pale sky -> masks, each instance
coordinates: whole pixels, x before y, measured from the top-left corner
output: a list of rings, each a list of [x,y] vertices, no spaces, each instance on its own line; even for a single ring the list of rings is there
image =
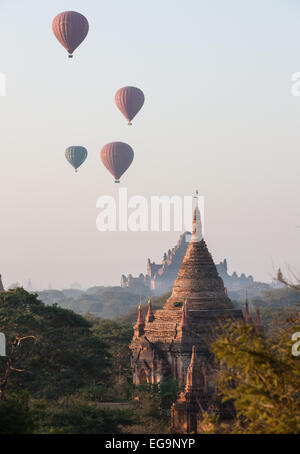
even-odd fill
[[[0,178],[1,240],[0,269],[5,286],[17,281],[25,285],[30,277],[35,287],[47,287],[50,280],[54,288],[65,288],[77,280],[84,286],[119,284],[121,274],[145,272],[147,257],[159,262],[164,252],[177,243],[178,233],[102,233],[96,230],[97,200],[100,195],[116,195],[119,187],[101,164],[99,154],[103,144],[117,140],[127,142],[135,151],[134,162],[122,180],[121,187],[127,187],[129,195],[190,195],[197,187],[205,199],[205,239],[216,263],[227,257],[230,272],[252,274],[256,280],[270,281],[274,267],[289,265],[300,272],[300,189],[299,181],[300,159],[300,97],[291,96],[292,74],[300,71],[300,5],[298,0],[186,0],[146,0],[75,1],[0,0],[0,70],[7,78],[7,97],[0,97]],[[68,59],[66,52],[53,36],[51,24],[54,17],[64,10],[75,10],[85,15],[91,27],[85,42],[75,51],[73,60]],[[145,105],[130,128],[115,106],[114,93],[124,85],[133,85],[143,89],[146,98]],[[65,159],[64,149],[71,145],[83,145],[89,150],[88,158],[76,175]]]

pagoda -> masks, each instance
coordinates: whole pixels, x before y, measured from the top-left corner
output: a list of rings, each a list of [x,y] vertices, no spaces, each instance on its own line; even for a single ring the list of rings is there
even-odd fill
[[[180,393],[178,400],[171,406],[171,431],[174,433],[197,433],[199,429],[199,417],[200,409],[199,402],[201,399],[201,407],[207,409],[207,401],[211,396],[205,392],[205,383],[203,366],[197,356],[196,349],[193,345],[191,360],[188,368],[185,387],[184,391]]]
[[[193,222],[193,231],[182,263],[173,287],[172,293],[161,310],[152,311],[150,299],[148,313],[144,322],[140,309],[137,323],[134,328],[134,335],[130,345],[132,356],[133,383],[137,385],[147,382],[155,384],[171,378],[176,379],[180,386],[185,386],[188,369],[191,361],[193,348],[197,350],[197,358],[203,364],[209,364],[211,359],[210,348],[210,343],[214,340],[217,327],[224,321],[230,319],[243,319],[242,311],[235,309],[229,297],[202,235],[202,230],[200,212],[197,204],[194,211]],[[213,379],[207,373],[202,384],[207,389],[212,386]]]

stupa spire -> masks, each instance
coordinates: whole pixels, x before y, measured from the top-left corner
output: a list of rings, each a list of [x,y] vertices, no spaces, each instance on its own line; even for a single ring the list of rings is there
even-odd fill
[[[193,242],[199,242],[203,239],[202,230],[201,216],[198,204],[198,191],[196,191],[196,197],[195,195],[196,201],[196,205],[194,209],[193,218],[193,224],[191,240]]]
[[[197,198],[197,204],[194,210],[193,227],[193,233],[175,281],[171,295],[166,302],[164,309],[173,309],[178,307],[179,302],[183,303],[188,298],[190,310],[210,309],[218,307],[220,309],[233,309],[232,303],[224,291],[224,284],[218,272],[211,255],[202,236],[202,232],[200,212],[198,205],[198,195]]]
[[[190,363],[188,369],[186,379],[186,384],[185,391],[187,392],[194,393],[192,392],[198,393],[203,390],[204,386],[203,372],[202,371],[201,364],[198,358],[196,353],[196,349],[195,345],[193,345],[192,350],[192,354]]]
[[[144,322],[142,313],[141,302],[140,303],[138,307],[138,314],[137,325],[144,325]]]
[[[1,273],[0,275],[0,291],[4,291],[5,290],[3,286]]]
[[[138,315],[137,322],[134,328],[135,330],[135,335],[139,337],[140,336],[143,334],[144,334],[144,325],[145,327],[142,311],[141,304],[139,304],[138,309]]]
[[[252,323],[252,319],[249,311],[249,308],[248,295],[246,290],[245,310],[244,318],[246,323]]]
[[[263,333],[264,331],[264,327],[261,321],[259,308],[257,306],[256,308],[256,316],[254,326],[255,324],[255,329],[259,332]]]
[[[154,319],[154,314],[153,314],[151,298],[149,298],[148,301],[148,310],[146,318],[146,323],[152,322]]]

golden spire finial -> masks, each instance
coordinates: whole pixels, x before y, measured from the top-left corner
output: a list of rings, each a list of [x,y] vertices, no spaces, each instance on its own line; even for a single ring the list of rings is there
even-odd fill
[[[199,242],[203,239],[202,232],[201,214],[199,209],[198,198],[199,200],[198,191],[196,191],[196,196],[193,197],[197,199],[195,206],[193,214],[193,224],[191,241],[194,242]]]

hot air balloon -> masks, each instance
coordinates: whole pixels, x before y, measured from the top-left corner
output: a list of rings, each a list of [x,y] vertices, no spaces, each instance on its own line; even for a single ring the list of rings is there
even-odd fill
[[[117,106],[127,120],[130,126],[132,120],[143,106],[145,99],[143,92],[138,88],[129,86],[120,89],[116,92],[115,97],[115,102]]]
[[[89,30],[89,24],[86,18],[81,14],[77,12],[71,11],[67,11],[59,14],[55,17],[52,23],[52,27],[54,34],[57,39],[68,52],[69,54],[69,58],[72,58],[74,50],[80,45],[87,35]]]
[[[86,148],[85,148],[81,146],[69,146],[65,151],[65,155],[68,162],[75,168],[75,172],[77,172],[77,170],[86,159],[87,157],[88,152],[87,152]]]
[[[102,149],[100,154],[102,162],[109,172],[113,175],[115,179],[115,183],[119,183],[120,178],[129,167],[133,161],[134,153],[132,148],[128,144],[121,142],[113,142],[105,145]]]

